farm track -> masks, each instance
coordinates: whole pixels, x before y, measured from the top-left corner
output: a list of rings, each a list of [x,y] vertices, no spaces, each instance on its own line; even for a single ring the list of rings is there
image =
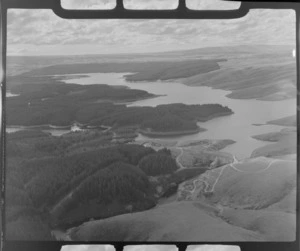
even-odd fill
[[[187,191],[194,200],[201,191],[197,188],[200,188],[204,194],[211,193],[215,192],[215,188],[223,174],[226,168],[231,168],[236,171],[249,174],[260,173],[267,171],[272,165],[273,164],[281,160],[277,159],[274,159],[270,160],[269,159],[266,167],[260,170],[252,172],[242,170],[237,168],[235,165],[245,163],[241,161],[239,161],[233,154],[233,162],[229,164],[227,164],[216,169],[211,170],[209,173],[206,173],[193,180],[192,184],[193,186],[192,190]],[[210,173],[211,174],[216,174],[214,173],[218,172],[217,178],[211,177]],[[214,178],[214,180],[211,185],[209,181],[209,180]],[[265,161],[267,160],[266,158]],[[202,184],[203,186],[200,185]]]

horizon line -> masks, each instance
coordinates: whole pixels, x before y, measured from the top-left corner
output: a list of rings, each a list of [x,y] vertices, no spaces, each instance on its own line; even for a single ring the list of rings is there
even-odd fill
[[[174,52],[172,53],[180,52],[189,51],[208,48],[230,47],[247,46],[252,46],[250,47],[257,46],[284,46],[288,47],[289,46],[294,46],[294,49],[296,49],[296,44],[243,44],[235,45],[227,45],[211,46],[199,47],[188,49],[183,49],[164,51],[143,52],[129,52],[109,53],[98,53],[94,54],[90,53],[84,54],[51,54],[53,55],[45,54],[27,55],[9,54],[5,55],[8,57],[56,57],[83,56],[107,56],[126,55],[137,55],[135,54],[142,55],[148,54],[165,53],[169,53]]]

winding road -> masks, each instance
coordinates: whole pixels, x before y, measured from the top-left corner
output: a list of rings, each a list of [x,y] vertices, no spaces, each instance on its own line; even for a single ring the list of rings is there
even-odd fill
[[[182,148],[183,147],[178,147],[175,149],[179,149],[180,150],[180,154],[176,157],[176,162],[179,167],[179,170],[178,168],[177,172],[181,170],[186,169],[186,167],[185,167],[181,164],[180,159],[184,152]]]
[[[271,167],[273,163],[274,163],[281,160],[277,159],[270,159],[264,158],[263,160],[267,162],[267,166],[264,168],[260,170],[252,172],[241,170],[236,167],[237,164],[245,163],[243,161],[239,161],[236,157],[236,156],[232,155],[233,159],[233,162],[229,164],[224,165],[220,167],[210,171],[204,174],[193,180],[193,189],[188,191],[186,191],[190,194],[191,198],[195,199],[200,191],[196,191],[198,190],[202,190],[204,194],[209,193],[213,193],[217,184],[226,168],[231,168],[239,172],[251,174],[258,173],[266,171]],[[211,186],[208,181],[212,178],[212,174],[216,174],[217,171],[219,173],[218,174]],[[179,157],[183,154],[183,150],[180,155],[177,158],[179,163],[181,164],[179,161]],[[200,184],[204,184],[204,188],[198,185]]]
[[[230,164],[230,168],[231,167],[235,170],[239,172],[247,173],[251,173],[250,174],[263,172],[269,169],[273,163],[278,162],[276,161],[280,161],[277,159],[273,159],[270,161],[268,161],[268,166],[267,164],[266,168],[256,171],[252,172],[248,172],[243,170],[238,169],[234,164],[235,164],[244,163],[242,162],[238,162],[238,161],[235,163],[234,162]],[[236,160],[235,157],[236,156],[233,156],[235,160]]]

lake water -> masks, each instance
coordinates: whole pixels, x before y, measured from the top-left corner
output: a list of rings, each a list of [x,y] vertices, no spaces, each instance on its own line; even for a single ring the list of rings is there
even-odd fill
[[[273,125],[266,125],[258,126],[252,124],[264,124],[268,121],[296,114],[296,99],[280,101],[270,101],[231,99],[225,96],[231,92],[202,86],[194,87],[187,86],[175,81],[139,82],[128,82],[123,78],[124,74],[116,73],[95,73],[86,78],[77,78],[65,80],[66,83],[74,83],[83,85],[96,84],[121,85],[134,89],[144,90],[157,95],[167,95],[150,99],[133,102],[127,106],[155,106],[161,104],[179,103],[190,104],[197,104],[218,103],[229,107],[234,111],[233,115],[216,118],[203,123],[198,122],[199,126],[206,128],[207,131],[192,135],[182,136],[178,137],[164,138],[163,140],[179,141],[209,139],[231,139],[238,142],[223,149],[235,155],[239,158],[249,157],[254,149],[269,144],[268,142],[264,142],[253,139],[251,136],[280,130],[284,127]],[[136,140],[149,140],[147,136],[139,135]]]
[[[296,99],[280,101],[268,101],[232,99],[225,97],[231,92],[203,86],[187,86],[175,81],[139,82],[127,82],[123,76],[127,74],[113,73],[94,73],[82,78],[71,75],[74,79],[67,79],[63,81],[66,83],[72,83],[84,85],[97,84],[105,84],[117,86],[119,85],[126,86],[130,88],[144,90],[150,93],[164,96],[128,103],[127,106],[155,106],[161,104],[179,103],[190,104],[198,104],[217,103],[227,106],[233,110],[234,114],[227,116],[216,118],[206,122],[199,122],[198,125],[208,130],[192,135],[164,138],[163,141],[169,140],[172,141],[176,140],[180,142],[188,140],[215,139],[231,139],[236,141],[236,143],[225,148],[223,150],[231,153],[235,155],[239,158],[249,157],[254,149],[271,143],[255,140],[250,136],[271,132],[278,131],[285,127],[273,125],[264,125],[258,126],[252,124],[264,124],[268,121],[296,114]],[[56,137],[74,130],[79,130],[77,128],[70,129],[52,129],[42,130],[49,132]],[[150,140],[147,136],[139,135],[136,140]],[[8,133],[18,130],[22,130],[19,128],[7,128]]]

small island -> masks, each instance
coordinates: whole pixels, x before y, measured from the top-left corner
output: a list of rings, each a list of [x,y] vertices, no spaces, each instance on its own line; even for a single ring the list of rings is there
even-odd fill
[[[252,138],[262,141],[269,142],[271,143],[256,149],[252,152],[251,157],[265,156],[268,157],[281,156],[291,154],[296,154],[297,150],[297,129],[295,128],[284,128],[279,131],[275,132],[273,132],[257,135],[252,136]]]
[[[297,126],[297,119],[296,115],[291,115],[293,116],[289,116],[275,120],[269,121],[266,123],[269,124],[282,126],[286,126],[293,127]]]

